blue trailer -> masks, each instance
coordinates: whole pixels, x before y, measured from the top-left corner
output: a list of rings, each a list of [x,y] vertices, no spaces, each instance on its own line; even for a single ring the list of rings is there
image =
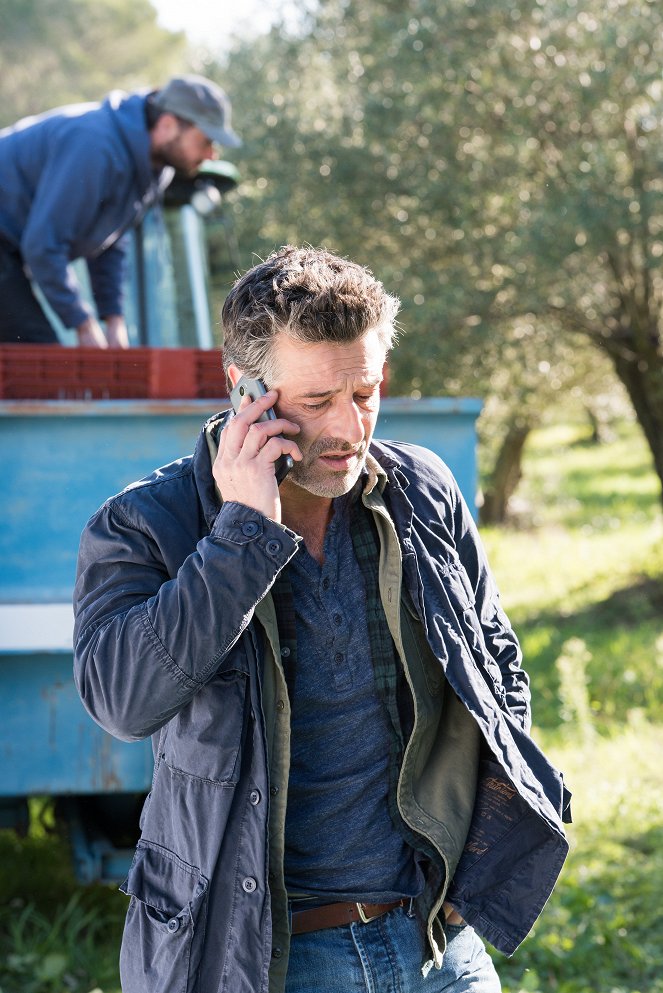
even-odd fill
[[[152,759],[150,741],[129,744],[115,740],[95,724],[82,707],[72,679],[72,596],[79,536],[88,518],[107,497],[159,466],[192,451],[201,425],[208,415],[229,405],[221,387],[218,396],[116,399],[0,399],[0,448],[5,469],[0,480],[0,665],[0,827],[26,828],[30,796],[55,797],[57,814],[68,826],[77,875],[83,880],[116,880],[124,876],[136,836],[139,809],[151,783]],[[384,398],[376,435],[415,442],[431,448],[449,463],[471,507],[476,489],[475,424],[481,405],[477,399],[414,399]],[[158,334],[157,301],[137,295],[134,328],[134,344],[149,343]],[[137,292],[162,284],[144,269],[155,264],[150,255],[147,264],[143,233],[141,273],[132,272]],[[211,345],[208,322],[202,317],[194,343],[204,349]],[[189,247],[183,257],[197,279],[204,270],[202,254],[192,266]],[[176,328],[162,347],[184,343]],[[183,222],[195,230],[194,217]],[[207,308],[198,298],[199,315]]]

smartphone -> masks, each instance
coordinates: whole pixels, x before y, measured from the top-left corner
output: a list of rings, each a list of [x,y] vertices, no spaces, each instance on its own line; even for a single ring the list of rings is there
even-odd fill
[[[230,399],[235,412],[238,412],[241,401],[247,394],[253,402],[268,391],[262,381],[243,376],[230,393]],[[294,465],[294,461],[289,454],[284,454],[278,458],[274,464],[277,483],[280,484]],[[273,408],[270,408],[259,417],[258,422],[277,419]]]

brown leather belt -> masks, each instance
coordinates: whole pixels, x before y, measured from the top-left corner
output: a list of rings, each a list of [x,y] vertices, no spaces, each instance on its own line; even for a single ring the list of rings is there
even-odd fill
[[[291,927],[292,934],[300,934],[328,928],[340,926],[359,921],[367,923],[381,916],[398,907],[405,906],[409,901],[404,898],[394,902],[381,904],[357,903],[337,903],[320,906],[309,909],[293,910],[291,916],[292,920]]]

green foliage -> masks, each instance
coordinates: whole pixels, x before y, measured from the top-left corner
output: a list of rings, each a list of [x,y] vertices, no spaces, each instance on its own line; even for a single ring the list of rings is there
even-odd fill
[[[442,5],[433,0],[325,0],[295,29],[275,28],[268,37],[234,48],[227,67],[239,125],[247,141],[241,157],[246,180],[237,207],[240,246],[261,255],[285,241],[321,243],[368,264],[403,301],[402,321],[408,333],[392,360],[392,392],[416,395],[455,393],[498,397],[503,420],[544,410],[570,390],[605,393],[615,369],[631,400],[663,481],[663,356],[661,342],[663,200],[660,163],[663,37],[663,7],[651,2],[544,0],[450,0]]]
[[[640,91],[654,81],[654,62],[631,57],[648,30],[650,49],[658,15],[644,2],[627,18],[622,11],[618,40],[609,24],[604,31],[603,5],[551,3],[452,0],[442,8],[432,0],[416,0],[396,5],[380,0],[327,0],[296,33],[276,28],[268,37],[238,46],[228,61],[237,115],[248,141],[242,156],[247,178],[241,224],[243,246],[261,253],[286,239],[323,242],[371,263],[405,302],[404,322],[416,340],[408,353],[410,381],[419,376],[428,394],[479,377],[485,340],[501,337],[483,319],[540,309],[538,292],[517,300],[538,270],[534,250],[552,265],[549,274],[557,280],[565,254],[579,254],[576,203],[586,224],[588,214],[604,230],[615,230],[602,208],[615,183],[614,160],[623,154],[623,115]],[[589,87],[584,78],[606,53],[613,44],[618,70],[631,84],[606,108],[607,73]],[[599,177],[584,171],[588,143],[605,164]],[[451,352],[456,358],[442,385],[436,371]],[[623,206],[618,219],[629,218],[628,202],[617,188],[613,194]],[[629,183],[628,169],[618,178]]]
[[[0,0],[0,62],[2,66],[0,127],[8,125],[24,116],[41,112],[65,103],[100,99],[110,90],[120,88],[130,89],[159,84],[172,73],[183,69],[185,54],[184,37],[163,30],[156,24],[156,12],[148,0]]]
[[[40,817],[32,803],[31,809],[30,832],[27,838],[21,838],[10,831],[0,831],[0,864],[2,868],[2,879],[3,906],[25,899],[26,895],[44,911],[50,913],[75,893],[77,888],[72,874],[68,848],[63,838],[51,830],[45,831]]]
[[[87,993],[94,986],[102,986],[108,990],[117,989],[117,952],[109,942],[109,931],[118,941],[120,921],[94,906],[89,910],[83,906],[84,893],[75,894],[53,914],[45,915],[31,903],[22,906],[16,900],[0,912],[0,954],[3,964],[0,968],[0,993],[61,993],[65,990],[75,993]]]
[[[103,993],[120,993],[117,975],[117,962],[122,923],[126,909],[126,898],[113,888],[98,885],[82,887],[73,876],[70,846],[55,828],[51,803],[33,800],[30,804],[31,815],[29,835],[24,839],[7,830],[0,831],[0,887],[3,896],[0,908],[0,993],[89,993],[95,987],[103,987]]]

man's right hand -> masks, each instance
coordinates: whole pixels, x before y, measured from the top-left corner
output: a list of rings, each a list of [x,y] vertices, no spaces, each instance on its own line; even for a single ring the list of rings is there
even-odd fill
[[[77,327],[78,345],[84,347],[91,347],[103,349],[107,349],[109,346],[103,331],[98,322],[93,317],[89,317]]]
[[[445,901],[443,908],[445,915],[445,922],[452,926],[460,926],[466,923],[459,913],[453,908],[451,904]]]
[[[129,349],[129,344],[128,330],[123,314],[105,316],[106,336],[108,347],[112,348]]]
[[[239,502],[250,507],[277,522],[281,522],[281,506],[274,464],[281,455],[290,454],[295,461],[301,461],[302,455],[295,441],[282,437],[283,434],[297,434],[301,428],[293,422],[280,417],[258,423],[258,417],[275,403],[278,394],[273,390],[253,401],[247,396],[243,399],[238,413],[230,419],[220,436],[219,449],[213,467],[213,474],[223,500]]]

